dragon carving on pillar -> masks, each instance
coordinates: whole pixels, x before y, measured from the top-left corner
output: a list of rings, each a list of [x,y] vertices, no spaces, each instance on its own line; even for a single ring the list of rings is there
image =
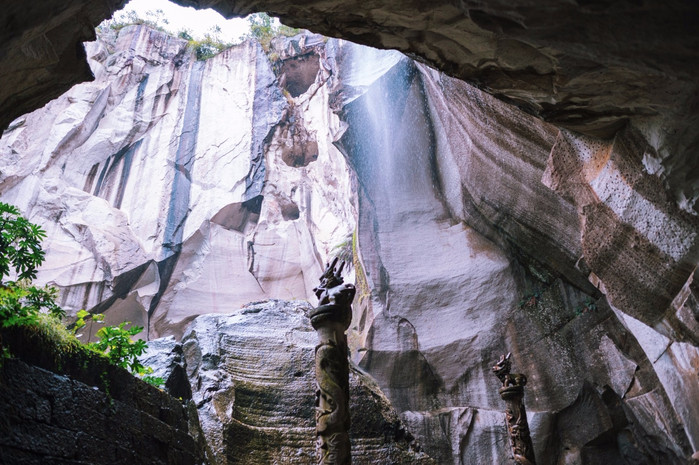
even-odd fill
[[[491,369],[502,384],[499,390],[500,397],[506,401],[506,422],[515,463],[519,465],[535,465],[534,451],[523,400],[525,386],[528,378],[523,374],[511,374],[511,352],[506,355],[502,355],[499,360]]]
[[[310,312],[311,324],[318,334],[319,342],[315,350],[316,392],[316,428],[318,461],[318,465],[351,465],[349,433],[350,422],[349,403],[349,367],[347,341],[345,333],[350,324],[352,314],[351,305],[357,289],[351,284],[345,284],[341,275],[345,262],[336,269],[337,257],[325,270],[321,276],[319,286],[313,289],[320,304]]]

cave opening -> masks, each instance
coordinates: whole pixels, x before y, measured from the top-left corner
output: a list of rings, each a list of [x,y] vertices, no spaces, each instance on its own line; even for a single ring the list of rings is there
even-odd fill
[[[499,461],[506,439],[489,369],[504,348],[514,347],[530,378],[527,408],[535,414],[531,432],[546,461],[556,458],[572,463],[681,462],[691,454],[699,434],[694,365],[697,343],[696,220],[664,190],[660,157],[645,140],[654,121],[648,111],[644,127],[632,126],[627,107],[605,115],[581,110],[585,97],[561,97],[574,106],[563,110],[553,99],[542,105],[546,117],[580,118],[562,129],[533,116],[532,104],[523,112],[473,87],[397,52],[377,50],[308,33],[244,43],[208,26],[200,38],[186,25],[168,35],[157,30],[157,10],[135,26],[107,27],[104,41],[85,45],[96,80],[77,86],[41,111],[16,119],[0,139],[0,193],[49,229],[48,264],[39,279],[62,288],[62,304],[72,312],[84,307],[145,325],[151,340],[171,336],[186,343],[177,355],[207,373],[185,394],[205,406],[214,391],[216,408],[235,423],[212,429],[232,436],[211,436],[232,461],[249,453],[262,463],[275,460],[268,446],[281,437],[256,428],[282,410],[284,432],[313,418],[313,400],[304,394],[309,350],[300,301],[310,300],[320,266],[342,253],[358,291],[349,338],[353,362],[379,384],[357,381],[353,389],[396,409],[389,426],[373,417],[353,427],[362,438],[394,438],[405,452],[416,436],[427,454],[441,463],[487,463]],[[550,73],[537,47],[500,40],[496,54],[477,63],[487,69],[481,88],[516,83],[502,98],[520,105],[532,94],[544,95],[551,80],[562,90],[566,83]],[[474,8],[472,24],[493,34],[528,34],[520,17]],[[259,17],[243,26],[265,33],[273,23]],[[440,34],[430,31],[416,36],[443,46]],[[297,447],[300,464],[313,453],[305,442]],[[612,139],[596,139],[598,116]],[[525,73],[515,69],[521,56],[532,60]],[[603,67],[585,62],[589,74],[603,73]],[[225,337],[206,339],[226,329]],[[664,430],[655,419],[671,423]],[[614,408],[602,408],[613,397]]]

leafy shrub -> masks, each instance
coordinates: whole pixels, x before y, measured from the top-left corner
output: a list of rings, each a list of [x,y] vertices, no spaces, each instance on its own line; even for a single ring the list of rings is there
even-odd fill
[[[77,319],[73,326],[72,334],[76,335],[79,330],[86,326],[86,319],[92,319],[97,322],[102,322],[104,318],[103,314],[93,315],[83,309],[82,309],[76,313]]]
[[[224,50],[231,47],[231,44],[223,42],[214,37],[209,34],[206,34],[204,40],[189,40],[188,47],[195,52],[197,60],[203,61],[215,56]]]
[[[145,13],[146,17],[144,18],[140,17],[136,11],[123,11],[116,14],[113,18],[102,23],[97,29],[109,28],[117,31],[127,26],[134,25],[145,25],[153,29],[163,32],[167,32],[165,28],[169,23],[162,9],[150,10]]]
[[[38,315],[44,311],[58,320],[65,316],[65,311],[55,303],[58,293],[57,289],[51,286],[39,287],[31,286],[29,280],[21,280],[17,282],[11,281],[0,284],[0,327],[8,327],[16,325],[24,325],[36,323]]]
[[[40,244],[41,240],[46,237],[45,231],[39,226],[31,223],[22,216],[17,208],[11,205],[0,202],[0,279],[4,280],[9,274],[11,268],[16,271],[18,279],[36,279],[36,268],[44,261],[44,254]]]
[[[147,348],[147,344],[141,339],[135,342],[132,341],[131,337],[141,332],[144,328],[137,326],[126,327],[132,324],[129,322],[123,322],[116,326],[106,326],[102,328],[97,332],[98,342],[92,344],[94,348],[106,354],[112,364],[129,370],[135,374],[140,374],[144,373],[145,369],[138,359],[138,356],[142,355]]]
[[[189,30],[185,29],[178,32],[177,37],[185,40],[190,41],[194,40],[194,39]]]
[[[292,28],[282,24],[275,18],[271,17],[266,13],[262,12],[252,14],[247,17],[250,27],[251,36],[257,39],[262,46],[264,50],[268,52],[270,48],[271,40],[278,36],[283,36],[292,37],[300,33],[302,29]]]
[[[139,376],[146,382],[159,388],[164,382],[163,378],[150,376],[153,372],[153,368],[143,366],[138,359],[149,346],[141,339],[135,342],[130,338],[142,331],[144,327],[134,326],[127,328],[132,322],[124,322],[116,326],[107,326],[100,329],[96,334],[99,342],[86,344],[90,349],[106,355],[111,364],[130,370],[132,374]],[[86,320],[90,319],[101,324],[104,320],[104,315],[100,314],[93,315],[82,309],[76,314],[77,318],[71,334],[75,334],[86,325]]]
[[[98,342],[83,346],[74,334],[86,324],[85,320],[91,316],[87,311],[81,310],[72,332],[67,330],[60,321],[66,313],[56,302],[59,291],[53,286],[38,287],[31,285],[31,280],[36,278],[37,267],[43,263],[45,254],[41,247],[41,240],[47,236],[43,229],[22,217],[16,207],[0,202],[0,328],[23,326],[41,334],[55,346],[59,352],[70,352],[91,350],[105,354],[112,364],[128,369],[134,374],[141,376],[150,375],[153,371],[140,363],[137,357],[143,354],[147,347],[144,340],[133,342],[130,337],[142,331],[142,327],[134,326],[128,329],[129,321],[116,326],[103,327],[97,332]],[[162,379],[146,376],[145,382],[162,384]],[[18,275],[18,281],[7,280],[12,269]],[[4,358],[10,354],[4,345],[0,349],[0,353]],[[102,315],[95,315],[95,321],[102,321]]]
[[[22,324],[30,324],[36,321],[37,315],[43,311],[59,319],[66,314],[55,302],[58,290],[50,286],[36,287],[31,285],[31,279],[36,278],[37,267],[43,263],[45,254],[41,247],[41,240],[46,237],[45,231],[39,226],[30,222],[19,214],[19,210],[14,206],[0,202],[0,327],[7,327]],[[17,275],[17,281],[7,279],[12,271]]]

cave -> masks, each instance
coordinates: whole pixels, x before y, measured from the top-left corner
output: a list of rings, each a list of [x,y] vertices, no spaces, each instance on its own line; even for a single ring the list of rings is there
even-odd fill
[[[302,56],[296,57],[281,61],[278,74],[280,79],[280,84],[289,92],[292,97],[297,97],[307,91],[310,86],[314,83],[319,70],[318,63],[319,57],[313,53]]]
[[[152,443],[159,463],[314,463],[313,339],[306,314],[316,301],[312,291],[326,263],[341,255],[357,291],[349,331],[353,453],[357,464],[513,463],[493,364],[510,351],[517,371],[527,376],[525,401],[538,464],[696,463],[699,453],[699,283],[694,279],[699,258],[699,82],[699,5],[695,2],[476,2],[390,3],[179,0],[178,4],[214,9],[228,18],[264,11],[305,32],[275,40],[268,51],[251,39],[204,60],[197,59],[185,40],[141,25],[130,25],[111,35],[96,37],[95,27],[127,2],[45,1],[6,6],[0,16],[0,75],[0,201],[13,204],[47,231],[46,260],[36,282],[57,286],[70,320],[82,307],[115,323],[126,317],[144,327],[142,335],[155,349],[149,357],[175,398],[151,392],[103,367],[106,382],[75,363],[55,363],[31,348],[22,362],[7,361],[1,410],[9,420],[0,426],[1,461],[60,459],[66,463],[136,463]],[[155,439],[113,444],[102,458],[74,438],[109,442],[109,425],[128,431],[113,413],[124,412]],[[50,452],[50,438],[32,450],[9,439],[33,429],[54,440],[62,430],[72,438]],[[75,419],[70,389],[87,402],[95,427]],[[43,368],[59,373],[56,386],[41,394]],[[33,386],[27,401],[12,400],[23,384]],[[15,341],[18,334],[1,332],[0,343]]]

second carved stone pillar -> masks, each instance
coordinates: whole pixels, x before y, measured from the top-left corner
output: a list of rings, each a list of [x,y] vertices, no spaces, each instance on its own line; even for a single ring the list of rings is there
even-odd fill
[[[511,364],[510,360],[511,354],[503,355],[492,369],[494,373],[502,383],[498,393],[506,403],[506,422],[514,460],[519,465],[535,465],[534,451],[525,408],[523,400],[524,394],[524,387],[528,381],[524,374],[510,374]]]

